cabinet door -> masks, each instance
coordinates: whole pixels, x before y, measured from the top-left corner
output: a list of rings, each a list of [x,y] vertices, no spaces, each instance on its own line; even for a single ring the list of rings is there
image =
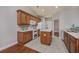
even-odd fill
[[[76,52],[79,53],[79,39],[77,39],[76,44],[77,44],[76,47]]]
[[[70,52],[70,43],[71,37],[68,33],[67,36],[68,34],[67,39],[67,47]]]
[[[45,33],[43,33],[42,38],[42,43],[47,44],[47,36],[46,38],[47,34]]]
[[[70,53],[70,45],[71,35],[67,34],[69,33],[64,32],[64,42],[66,46],[66,47]]]
[[[24,33],[20,32],[18,32],[18,38],[17,36],[18,39],[19,44],[20,43],[24,43]]]
[[[21,24],[24,24],[22,25],[26,24],[26,14],[25,13],[21,13]]]
[[[41,43],[43,44],[50,45],[52,39],[51,38],[49,34],[50,33],[42,32],[41,33]]]
[[[28,39],[31,40],[32,40],[32,31],[29,31],[28,34]]]
[[[25,33],[24,38],[25,43],[31,41],[32,39],[31,35],[33,34],[29,31]]]
[[[29,33],[25,32],[24,39],[25,43],[27,43],[29,39],[28,38],[28,34]]]
[[[32,40],[32,31],[30,31],[29,35],[29,39]]]
[[[26,15],[26,24],[30,24],[30,18],[31,20],[30,16],[31,17],[30,15]]]
[[[68,35],[65,31],[64,33],[64,42],[67,48],[68,48]]]
[[[67,37],[65,31],[64,33],[64,40],[65,46],[67,43]]]
[[[70,51],[71,53],[75,53],[76,51],[76,38],[75,40],[72,36],[70,42]]]
[[[65,36],[64,41],[67,48],[67,36]]]
[[[45,32],[41,32],[40,35],[41,43],[44,43],[46,39],[45,40],[46,34],[43,33]]]
[[[17,24],[20,25],[21,23],[21,12],[19,10],[17,13]]]
[[[47,33],[46,36],[46,41],[48,45],[50,45],[52,40],[51,37],[50,33]]]

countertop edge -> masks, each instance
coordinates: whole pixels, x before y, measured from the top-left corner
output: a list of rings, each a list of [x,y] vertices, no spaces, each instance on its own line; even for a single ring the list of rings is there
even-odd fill
[[[79,36],[76,36],[74,33],[66,31],[65,29],[64,32],[65,32],[77,39],[79,39]]]

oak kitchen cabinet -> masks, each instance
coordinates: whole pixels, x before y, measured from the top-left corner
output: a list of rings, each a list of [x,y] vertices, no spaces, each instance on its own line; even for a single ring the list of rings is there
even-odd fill
[[[68,41],[67,43],[68,39],[68,35],[65,31],[64,34],[64,42],[68,50],[68,44],[67,46]]]
[[[64,42],[67,48],[70,53],[78,53],[79,51],[79,39],[76,38],[69,34],[70,33],[64,32]]]
[[[30,15],[29,15],[26,13],[20,10],[17,10],[17,24],[20,25],[26,25],[30,24]]]
[[[31,16],[31,19],[37,22],[36,23],[36,24],[40,22],[42,20],[38,17]]]
[[[74,53],[75,51],[76,53],[77,48],[76,50],[76,45],[77,43],[75,38],[71,36],[70,41],[70,52]]]
[[[24,44],[32,40],[32,31],[23,32],[19,32],[18,30],[17,35],[18,42]]]
[[[52,32],[48,32],[42,31],[40,33],[40,37],[41,43],[46,45],[50,45],[52,41]]]
[[[42,20],[38,17],[36,17],[26,12],[21,10],[17,10],[17,24],[20,25],[30,25],[30,20],[34,20],[36,23],[36,24]]]

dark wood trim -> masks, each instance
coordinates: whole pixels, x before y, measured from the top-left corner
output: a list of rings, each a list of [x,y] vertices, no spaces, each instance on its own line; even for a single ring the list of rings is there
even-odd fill
[[[59,37],[59,32],[54,32],[54,35],[58,37]]]

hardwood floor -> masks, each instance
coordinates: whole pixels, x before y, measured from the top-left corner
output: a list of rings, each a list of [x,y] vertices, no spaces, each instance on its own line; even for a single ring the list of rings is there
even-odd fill
[[[1,53],[38,53],[38,51],[36,51],[30,48],[24,46],[24,45],[17,44],[13,46],[3,50],[3,51],[0,52]]]

